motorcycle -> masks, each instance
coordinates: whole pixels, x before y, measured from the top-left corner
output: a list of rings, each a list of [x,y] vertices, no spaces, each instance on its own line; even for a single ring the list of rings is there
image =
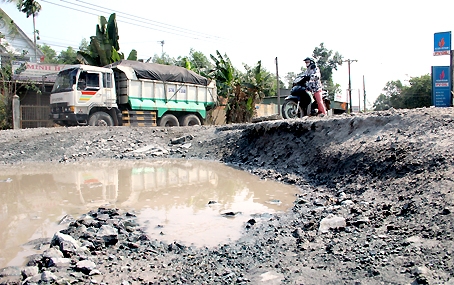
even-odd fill
[[[290,95],[286,97],[284,102],[282,106],[282,115],[284,119],[301,118],[304,116],[316,116],[318,113],[318,105],[311,92],[307,90],[306,83],[310,80],[310,76],[299,76],[293,81],[293,86],[290,92]],[[330,100],[328,99],[328,95],[325,91],[322,96],[326,111],[329,110]]]

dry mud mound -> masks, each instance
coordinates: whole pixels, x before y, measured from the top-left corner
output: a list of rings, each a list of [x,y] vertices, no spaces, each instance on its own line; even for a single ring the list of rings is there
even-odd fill
[[[454,178],[453,157],[454,112],[452,108],[436,109],[425,109],[378,112],[365,115],[285,120],[217,127],[177,128],[59,128],[0,132],[2,147],[0,162],[9,167],[23,163],[43,161],[63,163],[100,159],[129,159],[186,158],[218,160],[266,178],[300,186],[301,190],[290,212],[248,222],[244,227],[244,235],[239,241],[214,248],[194,248],[176,243],[167,244],[146,239],[131,220],[134,215],[126,215],[130,228],[117,228],[122,233],[107,242],[98,241],[101,228],[112,227],[112,220],[122,225],[115,211],[101,209],[74,223],[64,233],[89,245],[84,251],[66,251],[68,266],[44,266],[40,257],[31,272],[40,274],[39,282],[53,274],[56,283],[68,280],[73,284],[97,283],[102,284],[454,284],[453,243]],[[7,272],[20,272],[21,268],[0,272],[3,279],[12,278]],[[64,252],[59,244],[53,243],[55,250]],[[84,235],[79,227],[93,234]],[[90,266],[90,270],[79,264],[83,263]],[[113,212],[115,217],[105,217]]]

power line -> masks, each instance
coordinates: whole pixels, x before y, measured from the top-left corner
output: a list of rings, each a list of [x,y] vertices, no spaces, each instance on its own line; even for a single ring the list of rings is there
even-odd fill
[[[196,34],[201,35],[209,38],[213,38],[222,39],[221,37],[215,36],[209,34],[203,33],[188,29],[179,27],[172,25],[152,20],[126,13],[116,10],[110,10],[116,13],[118,13],[130,16],[136,18],[145,20],[145,21],[153,23],[157,23],[152,25],[155,25],[168,29],[175,28],[177,30],[179,30],[192,33],[198,35]],[[102,9],[106,9],[104,7],[86,2],[79,0],[74,0],[91,6],[98,7]],[[70,3],[70,2],[63,0],[62,1]],[[172,27],[168,28],[165,26]],[[132,20],[136,20],[137,21],[136,19],[132,19]]]
[[[160,27],[168,30],[159,29],[149,26],[145,26],[140,24],[129,22],[118,18],[118,22],[120,22],[152,30],[154,30],[175,35],[194,39],[199,40],[207,40],[209,41],[213,39],[203,36],[203,38],[196,37],[197,34],[202,35],[207,35],[202,33],[196,32],[182,28],[178,29],[190,31],[195,36],[190,36],[186,34],[178,33],[184,31],[179,31],[175,29],[164,27],[157,25]],[[47,3],[68,9],[96,16],[98,17],[98,14],[79,9],[52,2],[45,0],[40,1]],[[116,10],[102,11],[104,10],[95,9],[79,4],[78,7],[84,8],[97,11],[103,13],[112,13],[108,11],[114,11]],[[127,19],[148,25],[155,25],[157,24],[148,23],[134,19],[122,16]],[[76,5],[76,4],[69,2],[65,0],[60,1],[65,2],[71,5]],[[131,15],[132,17],[136,18],[145,19],[137,16]],[[169,30],[173,30],[176,32],[168,31]],[[100,7],[99,6],[91,4],[94,6]],[[128,15],[130,14],[122,13]],[[175,27],[170,25],[169,25],[171,27]],[[121,13],[123,12],[118,12]]]

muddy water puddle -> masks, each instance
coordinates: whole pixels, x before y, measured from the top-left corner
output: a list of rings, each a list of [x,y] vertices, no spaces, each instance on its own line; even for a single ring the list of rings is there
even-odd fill
[[[265,181],[247,173],[216,162],[193,160],[164,160],[160,161],[121,162],[111,161],[62,165],[40,164],[0,168],[0,267],[23,265],[26,256],[41,252],[33,247],[33,240],[51,238],[55,232],[67,227],[66,218],[77,218],[91,210],[101,207],[112,207],[136,212],[140,223],[151,238],[169,242],[178,241],[186,245],[205,246],[213,246],[238,239],[243,231],[245,223],[252,218],[258,221],[273,213],[287,210],[292,206],[295,196],[299,192],[298,188],[271,181]]]

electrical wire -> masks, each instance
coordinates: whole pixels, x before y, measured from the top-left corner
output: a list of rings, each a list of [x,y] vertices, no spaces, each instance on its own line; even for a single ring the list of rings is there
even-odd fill
[[[215,36],[209,34],[203,33],[188,29],[179,27],[172,25],[148,19],[134,15],[126,13],[116,10],[110,10],[118,14],[122,14],[133,17],[131,20],[139,21],[135,19],[141,19],[146,21],[146,22],[155,23],[154,25],[168,29],[179,31],[189,32],[190,33],[196,35],[200,35],[206,38],[209,38],[222,39],[221,37]],[[104,7],[90,3],[80,0],[74,0],[85,4],[103,9],[107,9]],[[70,3],[73,4],[71,2],[63,0],[60,0],[64,2]],[[138,22],[143,22],[145,23],[144,21],[140,21]]]
[[[206,40],[210,41],[210,39],[216,41],[223,40],[223,38],[206,34],[183,28],[147,19],[130,14],[117,11],[113,10],[107,11],[96,9],[82,5],[78,5],[79,7],[88,9],[93,10],[104,13],[112,13],[112,11],[117,13],[122,14],[136,18],[136,19],[129,18],[130,17],[120,16],[132,21],[136,21],[148,25],[154,25],[163,28],[173,30],[177,33],[138,24],[133,23],[119,19],[117,21],[133,25],[142,27],[147,29],[156,30],[162,32],[199,40]],[[46,40],[47,37],[43,35],[40,35],[40,42],[41,42],[50,46],[65,48],[71,47],[76,50],[80,48],[72,45],[64,45],[61,43],[56,43],[53,41]],[[52,2],[47,0],[40,0],[43,2],[47,3],[64,8],[98,17],[100,16],[98,14]],[[107,10],[107,9],[97,5],[88,3],[80,0],[76,0],[76,1],[92,6]],[[180,32],[184,32],[200,37],[194,37],[179,33]],[[71,5],[77,5],[77,4],[64,0],[59,0]],[[146,56],[143,58],[147,58],[150,56]],[[144,21],[137,19],[142,19],[146,21]],[[52,39],[60,40],[56,38]],[[147,21],[151,23],[147,23]]]
[[[128,20],[136,21],[137,22],[147,24],[145,25],[139,24],[126,21],[121,19],[121,18],[116,21],[120,22],[152,30],[154,30],[166,33],[184,37],[194,39],[196,40],[213,41],[213,40],[204,36],[203,38],[197,37],[197,33],[201,35],[203,33],[193,32],[194,36],[192,36],[185,34],[179,33],[180,31],[170,28],[162,27],[166,29],[174,30],[175,32],[165,30],[152,27],[147,25],[154,25],[152,24],[122,16]],[[93,15],[98,17],[98,14],[79,9],[48,1],[49,0],[40,0],[43,2],[47,3],[68,9],[88,14]],[[91,8],[83,5],[77,5],[80,7],[104,13],[109,13],[109,12]],[[59,0],[72,5],[76,5],[76,4],[69,2],[65,0]],[[143,18],[132,15],[133,17],[138,18],[145,19]],[[186,30],[187,29],[182,28],[178,29]],[[174,26],[168,25],[172,28]],[[130,15],[125,13],[123,14]]]

